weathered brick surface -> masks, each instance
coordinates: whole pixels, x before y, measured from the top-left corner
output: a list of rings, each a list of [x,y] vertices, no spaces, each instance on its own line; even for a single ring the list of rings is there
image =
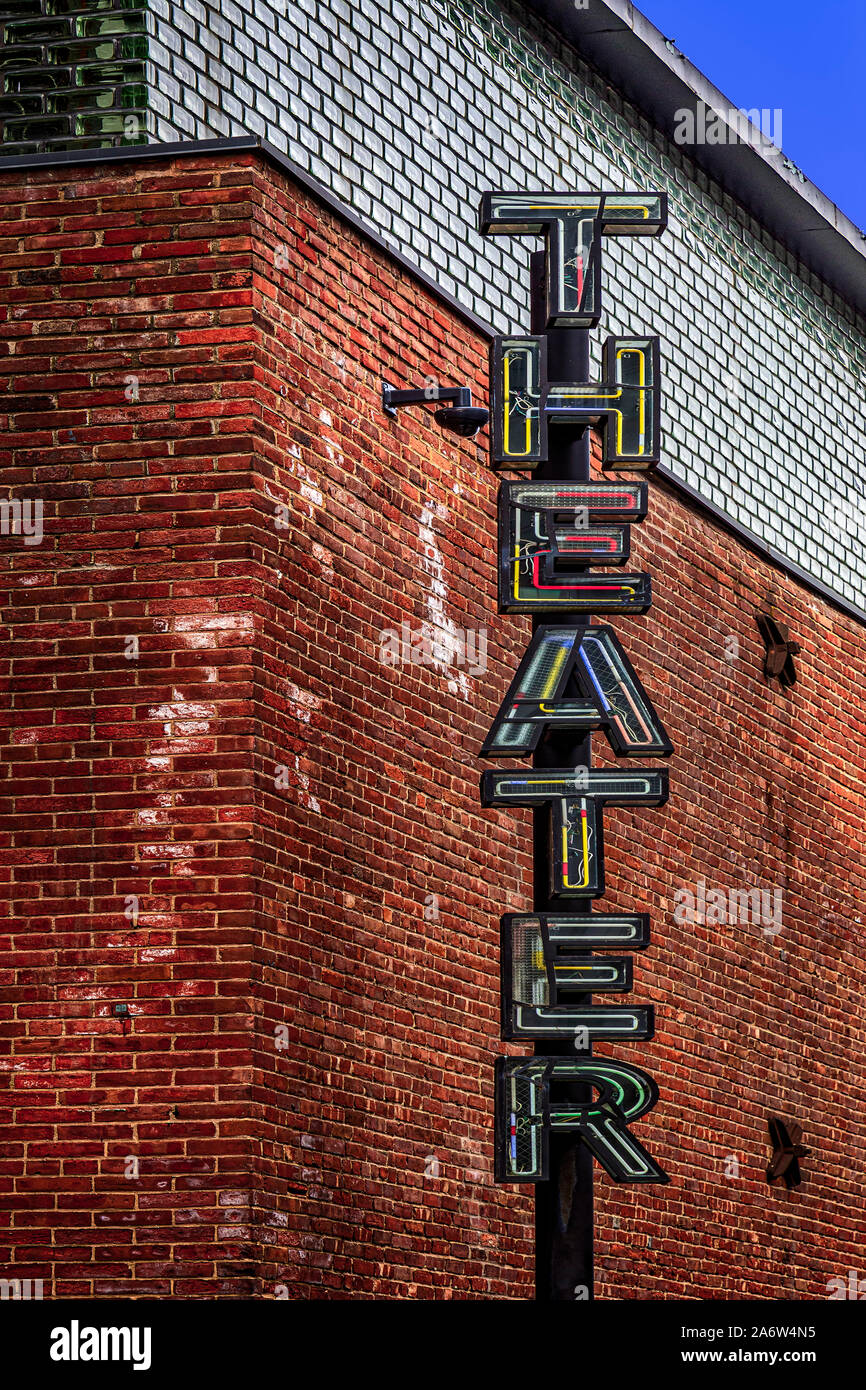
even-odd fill
[[[486,343],[409,276],[263,161],[212,157],[0,175],[0,271],[7,343],[2,366],[3,478],[12,493],[45,500],[43,544],[3,535],[6,717],[2,793],[7,914],[2,935],[2,1277],[43,1277],[53,1294],[525,1299],[531,1292],[531,1192],[492,1184],[492,1062],[498,1051],[498,913],[529,905],[530,815],[480,809],[477,751],[527,637],[527,622],[495,613],[495,489],[481,441],[455,441],[417,409],[390,423],[379,409],[379,382],[461,381],[486,394]],[[663,1100],[637,1130],[673,1175],[666,1189],[618,1189],[598,1175],[598,1292],[607,1297],[824,1298],[828,1278],[864,1266],[863,895],[864,629],[753,554],[661,481],[633,549],[655,579],[650,615],[616,625],[676,743],[668,808],[606,814],[606,907],[651,911],[655,942],[637,961],[635,999],[657,1003],[656,1040],[615,1050],[657,1075]],[[704,877],[709,885],[783,888],[783,928],[676,925],[673,893]],[[404,624],[488,632],[490,670],[382,664],[379,636]],[[798,1192],[767,1187],[766,1114],[799,1117],[812,1151]],[[765,685],[754,610],[770,605],[803,644],[793,693]]]
[[[2,787],[8,908],[3,934],[3,1074],[8,1115],[2,1154],[5,1270],[44,1278],[54,1295],[246,1293],[251,1287],[248,1212],[253,1157],[248,1115],[252,1090],[251,965],[255,943],[251,654],[255,623],[249,542],[254,368],[248,177],[227,171],[217,192],[211,167],[188,163],[183,169],[66,171],[2,179],[3,375],[3,477],[12,492],[44,499],[44,544],[3,536],[4,684],[8,693]],[[128,1004],[128,1023],[113,1016],[118,1002]],[[125,1176],[129,1158],[138,1160],[139,1178]]]

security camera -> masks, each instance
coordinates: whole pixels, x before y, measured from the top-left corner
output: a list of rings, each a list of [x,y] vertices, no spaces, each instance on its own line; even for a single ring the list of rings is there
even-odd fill
[[[489,413],[486,408],[469,406],[457,406],[452,408],[441,408],[434,413],[434,417],[438,424],[462,437],[467,438],[475,435],[488,423]]]
[[[404,406],[417,404],[428,405],[435,402],[450,402],[447,406],[440,406],[434,413],[435,420],[442,427],[464,438],[473,437],[489,420],[489,411],[485,408],[472,405],[471,390],[467,387],[456,387],[452,386],[417,389],[399,390],[382,382],[382,406],[387,415],[394,419],[398,409]]]

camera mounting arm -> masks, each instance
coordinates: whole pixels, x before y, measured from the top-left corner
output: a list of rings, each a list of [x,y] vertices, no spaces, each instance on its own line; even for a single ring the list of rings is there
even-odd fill
[[[397,409],[404,405],[451,401],[455,406],[464,407],[472,405],[471,389],[464,387],[427,387],[415,389],[398,389],[382,382],[382,403],[384,412],[392,417],[396,417]]]
[[[454,403],[448,408],[437,409],[433,414],[438,424],[465,438],[474,436],[488,422],[489,414],[487,408],[472,406],[471,388],[465,387],[449,387],[429,386],[422,388],[401,390],[382,382],[382,406],[385,413],[395,419],[398,408],[406,405],[450,402]]]

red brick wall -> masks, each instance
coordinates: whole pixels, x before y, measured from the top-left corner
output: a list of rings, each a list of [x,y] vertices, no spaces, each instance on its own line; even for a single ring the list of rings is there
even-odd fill
[[[253,1157],[249,1114],[253,1063],[251,977],[255,932],[252,742],[253,585],[248,534],[254,399],[248,171],[223,170],[190,161],[178,167],[89,168],[2,176],[2,269],[7,347],[3,359],[3,478],[14,492],[44,498],[43,545],[3,537],[4,682],[9,694],[3,755],[4,867],[9,890],[3,937],[3,1094],[8,1107],[2,1154],[6,1238],[0,1263],[19,1277],[42,1277],[55,1296],[249,1291],[252,1249],[247,1217]],[[129,1023],[113,1017],[115,1002],[128,1004]],[[139,1178],[125,1177],[128,1158],[138,1159]]]
[[[248,156],[195,158],[0,174],[0,268],[10,348],[2,359],[3,476],[13,493],[44,499],[44,543],[1,537],[8,725],[2,761],[7,917],[1,939],[4,1100],[0,1277],[43,1278],[53,1294],[526,1299],[532,1293],[531,1191],[492,1184],[492,1066],[498,1042],[498,914],[530,904],[530,815],[480,809],[477,751],[526,640],[528,623],[495,613],[494,489],[482,441],[456,441],[417,409],[390,423],[379,409],[379,382],[458,381],[486,394],[486,343],[416,281],[267,163]],[[650,910],[655,941],[636,961],[634,1000],[657,1003],[656,1040],[609,1049],[655,1074],[663,1099],[636,1131],[673,1175],[669,1187],[623,1189],[597,1174],[598,1290],[601,1297],[825,1298],[829,1278],[863,1266],[864,1061],[862,944],[864,723],[858,694],[865,630],[749,551],[661,481],[633,547],[655,583],[650,615],[616,625],[676,744],[666,809],[606,813],[607,909]],[[783,888],[783,928],[677,926],[673,893],[703,877],[709,885]],[[402,624],[488,631],[489,671],[382,664],[379,634]],[[797,687],[786,695],[764,683],[754,609],[770,605],[803,645]],[[799,1191],[766,1186],[768,1112],[801,1119],[812,1150]],[[130,895],[139,898],[138,925],[123,916]]]

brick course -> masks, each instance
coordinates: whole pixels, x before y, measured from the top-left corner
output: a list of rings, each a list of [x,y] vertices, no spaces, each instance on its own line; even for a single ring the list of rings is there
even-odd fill
[[[495,492],[485,441],[457,441],[417,409],[389,422],[379,407],[380,382],[455,381],[486,397],[486,341],[410,275],[261,157],[201,156],[0,174],[0,277],[5,305],[2,472],[10,494],[44,499],[44,543],[1,536],[8,718],[3,750],[4,878],[10,888],[1,945],[4,1098],[0,1277],[43,1278],[53,1297],[529,1298],[532,1285],[532,1192],[492,1184],[492,1067],[498,1041],[498,914],[530,906],[531,814],[481,810],[477,752],[528,637],[528,622],[495,613]],[[635,1131],[673,1175],[668,1188],[622,1189],[597,1176],[598,1295],[609,1298],[825,1298],[827,1279],[863,1267],[864,1060],[860,829],[864,810],[863,627],[748,549],[666,482],[655,481],[649,519],[632,533],[637,562],[653,573],[654,605],[647,617],[614,624],[675,740],[668,807],[605,815],[608,891],[599,908],[651,911],[654,944],[636,960],[634,1001],[657,1003],[656,1040],[608,1049],[655,1074],[663,1099]],[[676,925],[673,893],[703,877],[710,885],[783,888],[783,931]],[[489,632],[489,671],[381,664],[380,633],[404,624]],[[796,1192],[766,1186],[768,1112],[800,1118],[813,1151]],[[769,607],[803,645],[793,692],[767,687],[754,611]],[[726,1156],[738,1155],[741,1177],[725,1177]]]

